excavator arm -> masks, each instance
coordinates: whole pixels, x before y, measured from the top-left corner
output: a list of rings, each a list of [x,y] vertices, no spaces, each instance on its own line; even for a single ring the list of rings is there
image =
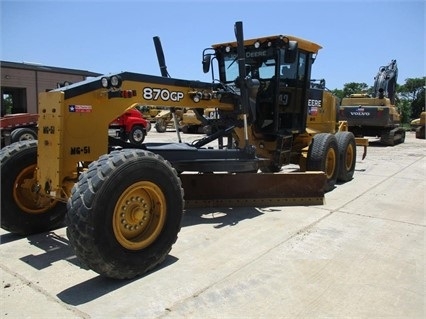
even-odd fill
[[[390,99],[392,105],[396,104],[395,103],[395,98],[396,84],[398,75],[398,71],[397,64],[396,60],[392,60],[387,66],[381,66],[375,78],[373,90],[373,97],[377,97],[381,98],[386,97]]]

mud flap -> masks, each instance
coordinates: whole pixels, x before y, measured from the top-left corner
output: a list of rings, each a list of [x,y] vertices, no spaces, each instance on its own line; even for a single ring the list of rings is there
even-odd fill
[[[185,208],[204,207],[217,207],[232,206],[236,207],[247,206],[268,207],[273,206],[320,205],[324,204],[324,189],[326,181],[326,175],[322,172],[297,172],[293,173],[249,173],[227,174],[182,174],[180,176],[184,190]]]

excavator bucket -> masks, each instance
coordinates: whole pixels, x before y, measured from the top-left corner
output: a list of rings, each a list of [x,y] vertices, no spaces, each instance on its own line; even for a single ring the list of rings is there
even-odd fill
[[[318,205],[322,205],[324,201],[324,188],[326,181],[326,175],[322,172],[294,172],[290,173],[254,173],[220,174],[207,173],[201,174],[181,174],[181,179],[185,194],[185,208],[203,207],[248,206],[258,206],[262,207],[277,206]]]

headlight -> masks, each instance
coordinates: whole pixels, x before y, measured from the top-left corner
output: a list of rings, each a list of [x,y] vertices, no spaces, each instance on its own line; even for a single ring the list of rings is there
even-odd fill
[[[102,87],[107,88],[109,87],[109,81],[107,77],[102,77],[101,79],[101,83]]]
[[[115,75],[111,77],[110,80],[111,85],[115,88],[119,88],[120,87],[122,82],[120,77]]]
[[[114,75],[110,77],[102,77],[101,80],[101,84],[103,88],[107,88],[108,89],[112,87],[112,88],[117,89],[121,87],[122,81],[120,77],[116,75]]]

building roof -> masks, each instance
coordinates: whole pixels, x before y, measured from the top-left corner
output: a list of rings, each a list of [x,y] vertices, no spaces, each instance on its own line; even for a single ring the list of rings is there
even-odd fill
[[[38,71],[55,73],[68,74],[79,75],[89,77],[95,77],[101,75],[101,74],[85,70],[73,69],[57,67],[43,65],[35,63],[23,62],[0,61],[0,67],[19,69]]]

